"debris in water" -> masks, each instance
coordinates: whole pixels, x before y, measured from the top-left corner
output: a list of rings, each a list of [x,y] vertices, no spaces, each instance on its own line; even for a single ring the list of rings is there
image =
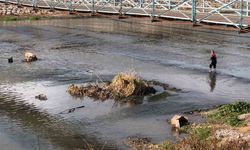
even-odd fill
[[[151,86],[147,84],[147,82],[139,78],[135,73],[126,72],[124,73],[120,73],[114,77],[114,78],[109,86],[109,88],[112,92],[112,95],[117,98],[126,98],[132,96],[145,96],[147,95],[156,93],[156,90]]]
[[[88,84],[88,86],[83,86],[70,85],[67,91],[69,93],[74,96],[86,96],[91,97],[95,99],[99,99],[103,100],[110,99],[120,100],[136,96],[145,96],[151,94],[155,94],[156,92],[152,85],[150,85],[145,81],[141,79],[134,73],[120,73],[114,77],[111,83],[95,84]]]
[[[47,100],[47,96],[43,94],[38,94],[40,95],[35,96],[36,99],[43,100]]]
[[[89,86],[77,86],[73,84],[71,85],[70,85],[67,91],[69,93],[74,96],[80,97],[85,96],[91,97],[95,99],[99,99],[104,100],[108,99],[112,97],[112,95],[110,91],[107,87],[108,86],[105,86],[101,87],[101,86],[97,84],[92,84],[94,85],[90,84]]]
[[[81,106],[76,107],[68,109],[67,109],[59,113],[60,114],[66,114],[71,113],[78,109],[86,107],[83,105]]]

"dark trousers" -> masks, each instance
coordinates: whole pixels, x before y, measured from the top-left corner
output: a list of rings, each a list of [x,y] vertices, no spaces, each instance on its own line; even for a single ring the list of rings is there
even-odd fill
[[[216,68],[216,62],[212,62],[209,66],[211,70],[212,66],[215,70]]]

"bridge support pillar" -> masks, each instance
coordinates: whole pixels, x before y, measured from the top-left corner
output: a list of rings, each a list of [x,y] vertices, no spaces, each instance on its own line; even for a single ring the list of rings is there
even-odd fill
[[[202,0],[202,11],[204,14],[205,10],[205,0]]]
[[[32,0],[32,6],[34,10],[37,9],[37,0]]]
[[[248,0],[246,1],[246,5],[247,9],[246,7],[247,13],[246,11],[246,16],[249,16],[249,1]]]
[[[151,22],[154,22],[155,20],[155,0],[152,0],[152,9],[151,18]]]
[[[17,0],[17,6],[20,7],[21,7],[21,4],[20,0]]]
[[[96,1],[92,0],[92,5],[91,16],[95,16],[96,11],[95,10],[95,2]]]
[[[192,19],[193,25],[196,25],[197,21],[196,16],[196,0],[192,0]]]
[[[123,0],[118,1],[120,2],[119,6],[120,4],[119,13],[119,19],[121,19],[125,16],[124,15],[122,11],[123,7],[122,9],[122,4]]]
[[[8,4],[8,0],[5,0],[4,3],[6,6]]]
[[[243,0],[240,0],[240,17],[239,26],[240,30],[243,29]]]
[[[50,5],[49,6],[50,10],[48,11],[53,12],[54,12],[54,5],[53,0],[50,0]]]
[[[69,10],[69,14],[73,14],[73,7],[72,0],[71,0],[67,3],[69,3],[68,6]]]
[[[140,2],[140,8],[143,8],[143,0],[138,1]]]

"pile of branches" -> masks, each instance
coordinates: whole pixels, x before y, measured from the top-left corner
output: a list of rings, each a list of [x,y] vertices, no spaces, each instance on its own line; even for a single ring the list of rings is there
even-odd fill
[[[138,75],[132,72],[123,72],[121,73],[120,73],[114,77],[111,83],[95,84],[90,84],[86,86],[82,85],[83,86],[70,85],[67,91],[67,92],[74,96],[81,96],[79,97],[86,96],[91,97],[95,99],[102,99],[100,100],[113,99],[117,100],[138,96],[145,96],[151,94],[155,94],[156,92],[152,85],[148,84],[145,80],[140,79]]]

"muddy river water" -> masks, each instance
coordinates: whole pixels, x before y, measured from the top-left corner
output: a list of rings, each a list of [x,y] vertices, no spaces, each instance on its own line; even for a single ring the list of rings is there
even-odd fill
[[[167,139],[174,141],[175,137],[171,132],[171,128],[166,120],[171,118],[174,114],[213,106],[238,100],[250,101],[250,34],[239,34],[234,31],[227,31],[211,30],[199,28],[195,29],[190,25],[174,23],[166,23],[162,26],[152,26],[147,24],[148,21],[141,21],[132,24],[129,20],[118,20],[103,18],[83,18],[79,19],[49,20],[30,21],[0,22],[0,143],[1,149],[12,149],[27,150],[40,149],[86,149],[90,148],[99,149],[129,149],[123,144],[123,140],[130,136],[150,137],[153,142],[158,143]],[[89,81],[95,81],[97,77],[103,80],[110,80],[118,72],[133,69],[143,78],[167,83],[182,90],[181,92],[173,93],[168,97],[149,97],[144,99],[141,104],[123,104],[108,100],[103,102],[90,99],[86,97],[81,99],[70,96],[65,90],[72,82],[77,84]],[[208,73],[210,49],[217,51],[218,63],[217,74]],[[32,63],[22,63],[23,55],[26,51],[34,52],[41,59]],[[34,98],[39,94],[47,94],[48,101],[40,101]],[[77,110],[72,113],[60,113],[65,110],[84,105],[85,107]],[[15,63],[9,64],[6,58],[12,56]]]

